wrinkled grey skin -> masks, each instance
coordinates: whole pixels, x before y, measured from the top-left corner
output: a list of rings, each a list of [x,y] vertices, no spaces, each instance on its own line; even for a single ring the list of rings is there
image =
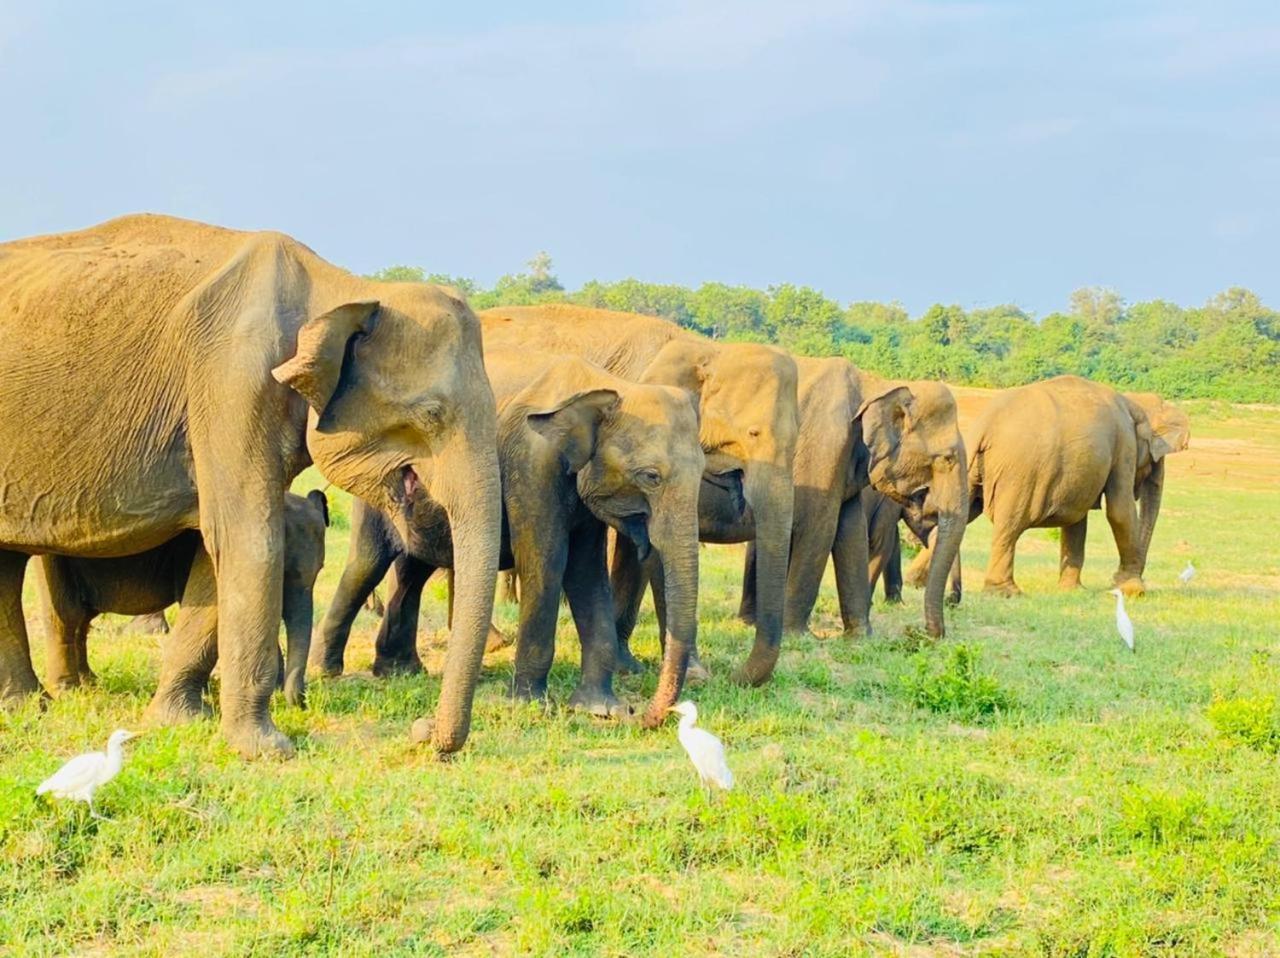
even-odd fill
[[[66,689],[97,681],[87,655],[87,639],[94,618],[106,612],[133,615],[157,614],[182,598],[194,562],[208,562],[197,532],[185,532],[164,545],[135,556],[105,559],[41,556],[38,561],[37,589],[40,594],[46,640],[46,682],[51,688]],[[285,535],[283,612],[288,654],[280,664],[280,679],[287,701],[296,706],[305,706],[305,670],[311,639],[314,582],[323,565],[328,514],[326,497],[317,489],[305,496],[285,495],[284,530]],[[202,649],[199,657],[211,670],[217,658],[216,605],[203,615],[192,609],[180,609],[172,637],[162,643]],[[204,670],[174,677],[172,684],[183,688],[188,701],[199,703],[209,677]],[[174,718],[189,717],[193,709],[185,709]]]
[[[734,543],[754,538],[757,550],[755,636],[748,658],[731,674],[734,681],[757,686],[769,681],[780,655],[794,497],[792,470],[797,432],[796,367],[793,359],[782,350],[764,345],[714,342],[656,317],[560,304],[530,307],[501,307],[481,312],[487,346],[535,349],[580,356],[632,381],[680,387],[697,397],[701,442],[708,466],[699,507],[700,534],[703,542]],[[647,586],[653,585],[660,636],[667,633],[661,574],[652,561],[642,563],[624,536],[614,551],[611,582],[618,611],[619,663],[628,672],[642,668],[627,646]],[[722,476],[741,474],[741,493]],[[693,650],[690,671],[706,673]]]
[[[1016,541],[1025,529],[1036,527],[1062,528],[1059,585],[1065,589],[1080,587],[1089,511],[1105,508],[1121,561],[1112,582],[1126,594],[1137,595],[1146,590],[1142,577],[1161,504],[1166,456],[1186,448],[1190,434],[1186,415],[1154,394],[1120,394],[1105,386],[1071,375],[995,393],[964,427],[966,443],[974,450],[974,464],[970,471],[971,519],[985,513],[994,525],[993,544],[984,589],[1009,596],[1020,592],[1012,577]],[[937,570],[929,551],[924,549],[908,571],[906,581],[917,581],[922,574],[935,575]],[[954,593],[958,600],[960,569],[957,561],[951,570]]]
[[[412,506],[427,495],[447,509],[461,553],[455,618],[431,740],[442,753],[460,749],[469,733],[472,699],[491,617],[500,529],[495,407],[483,368],[479,322],[457,292],[427,284],[374,282],[329,265],[303,244],[276,232],[245,233],[168,217],[127,216],[83,231],[0,243],[0,703],[42,692],[31,663],[21,596],[26,565],[33,554],[110,558],[144,553],[188,530],[198,530],[211,560],[194,563],[182,596],[184,607],[217,606],[221,732],[243,755],[292,755],[292,744],[272,723],[269,705],[276,682],[284,566],[283,501],[292,478],[313,461],[328,480],[384,510],[410,538]],[[162,687],[166,710],[183,708],[181,689]],[[193,669],[201,649],[186,649]]]
[[[964,451],[957,423],[955,402],[948,388],[936,382],[891,382],[856,369],[846,359],[795,358],[799,372],[800,429],[794,463],[795,506],[784,625],[788,632],[806,631],[830,554],[833,559],[844,629],[850,635],[870,633],[870,603],[865,496],[869,489],[939,518],[950,531],[941,546],[949,554],[958,550],[965,523],[967,488]],[[943,635],[942,582],[926,591],[925,624],[930,634]],[[754,613],[754,549],[748,547],[741,613],[749,621]]]
[[[512,692],[518,698],[543,699],[555,648],[555,629],[561,594],[567,597],[582,644],[582,673],[570,705],[607,718],[629,712],[611,688],[617,653],[615,614],[605,558],[606,536],[610,528],[652,556],[664,573],[669,632],[663,670],[645,722],[658,725],[679,694],[696,630],[698,491],[704,468],[694,407],[684,389],[625,381],[579,358],[490,348],[485,361],[499,405],[499,459],[503,477],[504,547],[501,566],[516,570],[520,583],[520,617]],[[447,523],[436,525],[437,535],[408,549],[375,513],[356,508],[347,566],[321,629],[315,660],[328,675],[340,673],[351,624],[368,594],[394,561],[395,579],[376,644],[375,674],[421,670],[415,645],[421,590],[432,573],[453,564]]]

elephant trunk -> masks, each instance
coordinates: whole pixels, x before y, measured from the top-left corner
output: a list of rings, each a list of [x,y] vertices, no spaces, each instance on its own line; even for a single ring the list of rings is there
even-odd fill
[[[962,458],[941,475],[936,471],[929,495],[929,502],[936,508],[937,528],[931,543],[931,561],[925,585],[924,607],[926,632],[931,636],[942,637],[945,633],[943,612],[944,594],[949,576],[958,554],[968,519],[967,505],[968,479],[964,462]]]
[[[665,719],[667,709],[677,702],[684,683],[691,651],[696,647],[698,578],[699,568],[696,490],[684,509],[670,510],[658,521],[650,521],[650,539],[662,565],[665,599],[665,630],[662,661],[655,691],[643,719],[645,727],[656,727]]]
[[[310,648],[313,624],[313,599],[311,589],[286,584],[282,613],[286,632],[287,650],[284,664],[283,687],[285,698],[292,705],[305,708],[305,674]]]
[[[952,567],[959,550],[966,524],[960,516],[953,514],[940,515],[928,576],[926,581],[924,602],[926,631],[930,636],[941,637],[946,634],[943,615],[944,593]]]
[[[749,466],[743,492],[755,519],[756,587],[755,640],[748,658],[734,674],[734,681],[754,686],[762,685],[770,679],[779,657],[790,552],[794,506],[794,488],[791,470],[782,465],[755,463]]]
[[[1139,502],[1139,575],[1144,574],[1150,544],[1161,506],[1164,477],[1164,459],[1159,459],[1154,463],[1150,473],[1140,486],[1138,498]]]
[[[499,555],[501,527],[501,496],[495,438],[482,436],[461,437],[455,445],[471,446],[460,454],[440,456],[447,467],[436,470],[440,481],[433,486],[433,497],[442,504],[449,518],[453,547],[454,593],[451,631],[447,647],[439,701],[431,737],[434,746],[440,753],[452,753],[463,747],[469,732],[473,699],[492,619]]]

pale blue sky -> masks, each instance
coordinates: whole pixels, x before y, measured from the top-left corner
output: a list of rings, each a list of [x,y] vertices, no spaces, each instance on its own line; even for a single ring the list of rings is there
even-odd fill
[[[764,2],[287,4],[271,2],[0,2],[0,237],[76,228],[132,210],[167,212],[238,227],[283,229],[352,270],[405,262],[489,282],[546,248],[566,284],[630,276],[658,282],[804,283],[840,299],[899,299],[916,313],[935,300],[980,306],[1012,301],[1040,315],[1060,307],[1078,285],[1111,285],[1130,300],[1160,297],[1195,305],[1229,285],[1247,285],[1280,306],[1280,6],[1273,2]]]

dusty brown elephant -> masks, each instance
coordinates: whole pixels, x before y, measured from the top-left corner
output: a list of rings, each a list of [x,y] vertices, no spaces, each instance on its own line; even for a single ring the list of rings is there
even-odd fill
[[[87,654],[87,639],[93,620],[103,612],[139,615],[156,614],[182,598],[193,566],[207,563],[198,532],[187,531],[160,546],[139,555],[105,559],[89,559],[52,555],[40,556],[36,580],[45,622],[47,684],[63,690],[96,681]],[[313,490],[306,496],[285,495],[283,529],[285,539],[282,606],[288,654],[278,670],[286,700],[297,706],[305,706],[305,672],[312,631],[314,582],[324,563],[328,507],[323,491]],[[201,668],[190,674],[161,678],[161,683],[189,688],[189,699],[200,700],[217,655],[216,602],[206,606],[182,605],[171,641],[188,648],[203,648]]]
[[[581,356],[628,380],[681,387],[698,397],[700,440],[708,464],[699,504],[699,529],[702,542],[742,542],[754,538],[757,543],[755,641],[746,662],[733,674],[736,681],[757,685],[767,681],[775,668],[780,649],[794,498],[792,471],[797,433],[796,367],[793,359],[780,349],[752,344],[721,344],[701,337],[667,321],[648,316],[563,305],[491,309],[480,313],[487,347],[538,349]],[[640,668],[627,646],[649,578],[653,576],[661,631],[663,614],[660,569],[640,563],[628,539],[620,538],[615,552],[612,582],[618,610],[619,661],[626,670]],[[740,469],[746,512],[733,491],[714,478]],[[691,671],[697,664],[696,651],[691,657]]]
[[[223,733],[244,754],[293,751],[270,717],[283,589],[283,501],[290,480],[312,460],[329,480],[385,510],[405,537],[414,538],[409,509],[428,495],[448,509],[465,563],[434,733],[437,749],[461,748],[469,730],[472,696],[491,615],[500,529],[494,402],[483,368],[479,324],[461,297],[443,287],[365,281],[324,261],[302,244],[278,233],[245,233],[162,216],[139,215],[120,218],[83,231],[0,244],[0,561],[0,694],[7,698],[41,692],[31,664],[20,599],[28,556],[45,553],[95,558],[131,555],[154,548],[186,530],[199,529],[211,561],[192,570],[183,594],[199,604],[216,594]],[[156,695],[183,709],[182,689],[162,686]],[[193,660],[200,652],[168,642],[165,650]]]
[[[690,394],[679,388],[631,383],[577,357],[488,348],[485,359],[499,408],[499,453],[508,548],[501,564],[519,573],[520,615],[512,693],[518,698],[543,699],[555,650],[556,621],[562,592],[566,596],[582,643],[582,672],[570,705],[605,717],[627,712],[611,688],[617,649],[615,613],[604,547],[608,528],[627,538],[645,555],[651,549],[664,574],[668,635],[657,691],[645,717],[649,725],[661,722],[679,694],[696,633],[698,564],[697,509],[705,462]],[[452,565],[448,526],[442,522],[430,548],[408,553],[376,514],[360,509],[353,516],[353,534],[347,566],[323,624],[316,659],[327,673],[339,673],[351,624],[365,597],[394,561],[395,577],[376,645],[375,674],[421,670],[416,650],[418,611],[423,586],[436,569]]]
[[[785,629],[790,632],[806,631],[829,556],[833,557],[844,630],[849,634],[869,633],[868,525],[864,497],[867,486],[899,503],[909,504],[940,526],[940,554],[950,557],[958,553],[967,517],[967,483],[964,451],[951,392],[941,383],[888,381],[859,370],[843,359],[796,358],[799,375],[799,436],[794,466],[795,506],[786,598]],[[925,624],[930,635],[944,635],[943,602],[944,575],[926,589]],[[741,613],[748,620],[753,613],[754,547],[748,547]]]
[[[1014,548],[1023,530],[1035,527],[1060,527],[1060,585],[1065,588],[1079,587],[1089,510],[1105,507],[1121,559],[1113,582],[1130,596],[1146,590],[1142,578],[1162,499],[1165,455],[1184,449],[1189,441],[1189,424],[1183,411],[1152,394],[1120,394],[1108,387],[1074,376],[1064,376],[996,393],[964,429],[966,441],[974,451],[970,473],[971,519],[984,512],[994,524],[994,538],[984,589],[1004,594],[1018,593],[1013,577]],[[924,550],[907,575],[910,582],[932,561]]]

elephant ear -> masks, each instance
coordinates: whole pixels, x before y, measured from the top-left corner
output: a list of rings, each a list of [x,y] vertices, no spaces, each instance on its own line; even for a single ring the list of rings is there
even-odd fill
[[[574,474],[581,470],[593,455],[601,426],[615,411],[620,400],[619,394],[613,389],[591,389],[572,395],[550,410],[527,413],[527,421],[530,427],[549,442],[558,452],[567,474]]]
[[[860,425],[864,443],[869,451],[868,470],[878,462],[888,457],[897,449],[906,433],[911,427],[914,410],[914,395],[907,386],[896,386],[863,402],[854,417],[854,421]]]
[[[1158,426],[1153,422],[1153,438],[1151,444],[1151,453],[1153,458],[1158,460],[1169,454],[1184,450],[1189,446],[1190,434],[1189,421],[1181,411],[1166,404],[1164,413]]]
[[[342,372],[348,345],[354,336],[370,334],[376,324],[379,303],[375,301],[362,301],[345,304],[307,321],[298,331],[296,352],[292,357],[272,370],[272,376],[279,382],[290,387],[300,394],[317,414],[322,413],[336,391]]]
[[[324,492],[318,489],[313,489],[307,493],[306,498],[320,514],[326,527],[330,526],[330,518],[327,498]]]

